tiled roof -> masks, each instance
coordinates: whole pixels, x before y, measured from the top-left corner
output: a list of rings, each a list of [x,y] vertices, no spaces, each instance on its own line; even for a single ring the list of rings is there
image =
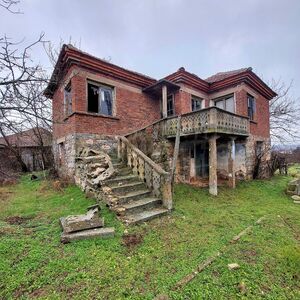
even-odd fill
[[[235,70],[230,71],[222,72],[217,73],[205,79],[208,83],[212,83],[220,81],[232,76],[242,73],[246,71],[252,71],[252,68],[250,67],[246,68],[243,68]]]
[[[18,133],[6,136],[7,140],[8,138],[8,142],[11,146],[24,147],[35,147],[40,146],[40,144],[37,132],[37,128],[32,128],[19,133]],[[41,128],[39,128],[39,130],[44,146],[50,146],[52,142],[52,134],[48,130]],[[4,137],[0,138],[0,147],[7,144],[4,138],[2,138]]]

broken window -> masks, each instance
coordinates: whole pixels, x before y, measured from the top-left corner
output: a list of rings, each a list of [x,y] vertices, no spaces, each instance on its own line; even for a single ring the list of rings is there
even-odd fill
[[[97,113],[112,116],[113,114],[113,88],[111,87],[88,83],[88,112]]]
[[[215,106],[224,110],[234,113],[235,111],[234,99],[234,95],[232,94],[214,100]]]
[[[254,120],[254,119],[256,108],[255,98],[252,96],[248,94],[247,96],[248,108],[248,117],[251,119],[249,120]]]
[[[202,105],[203,99],[195,96],[192,96],[191,103],[192,101],[192,111],[196,111],[202,109]]]
[[[173,116],[175,114],[174,103],[174,97],[173,95],[169,95],[167,98],[167,116],[170,117],[168,116]]]
[[[70,83],[65,87],[64,92],[64,110],[65,116],[69,116],[72,112],[72,96],[71,87],[71,83]]]

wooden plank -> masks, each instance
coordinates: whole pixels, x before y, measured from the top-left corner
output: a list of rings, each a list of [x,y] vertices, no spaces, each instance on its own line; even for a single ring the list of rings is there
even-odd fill
[[[171,183],[173,186],[175,172],[176,168],[177,161],[179,152],[180,141],[181,125],[181,116],[178,116],[177,121],[177,127],[175,143],[173,158],[172,164],[171,175]]]

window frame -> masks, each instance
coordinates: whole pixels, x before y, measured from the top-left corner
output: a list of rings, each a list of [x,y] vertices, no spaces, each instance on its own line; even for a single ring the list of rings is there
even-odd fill
[[[70,116],[73,112],[72,101],[73,103],[72,94],[72,89],[71,80],[64,88],[64,116],[66,117]]]
[[[191,111],[198,111],[202,109],[203,109],[203,105],[204,101],[203,103],[204,99],[203,98],[193,95],[191,95]],[[193,101],[200,101],[200,108],[198,109],[193,109]]]
[[[115,87],[110,85],[95,81],[87,79],[86,82],[86,109],[87,113],[101,115],[99,116],[111,117],[115,117],[116,113],[115,105],[116,103],[116,91]],[[89,99],[88,95],[89,91],[89,84],[93,85],[98,87],[98,90],[101,90],[101,88],[108,90],[108,89],[111,90],[112,100],[111,98],[112,103],[111,114],[106,114],[100,111],[101,107],[101,104],[99,100],[101,93],[98,93],[98,112],[89,111]]]
[[[174,94],[170,94],[168,95],[167,96],[167,117],[170,117],[175,116],[175,99]],[[172,103],[172,108],[173,112],[174,113],[170,114],[169,113],[168,105],[170,97],[172,100],[171,99]]]
[[[247,94],[247,114],[249,118],[250,121],[254,121],[256,116],[256,100],[254,96],[248,93]],[[251,103],[254,104],[250,107],[250,100],[249,102],[250,98],[253,102]],[[250,109],[251,107],[251,115],[250,113]]]
[[[222,109],[230,113],[234,113],[235,115],[236,110],[235,95],[236,94],[232,93],[230,94],[229,94],[213,99],[214,106],[218,108],[220,107],[218,107],[216,106],[217,101],[218,102],[224,101],[224,108],[220,108],[221,109]],[[233,99],[233,111],[231,111],[227,110],[226,105],[226,101],[231,98]]]

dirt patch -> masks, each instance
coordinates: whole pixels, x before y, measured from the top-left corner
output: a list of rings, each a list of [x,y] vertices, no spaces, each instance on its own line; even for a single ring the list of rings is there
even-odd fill
[[[242,259],[248,263],[252,264],[256,263],[257,257],[257,251],[253,249],[249,249],[245,250],[242,250],[240,251]]]
[[[52,181],[52,189],[56,191],[62,192],[64,188],[66,188],[69,184],[70,183],[66,180],[62,180],[63,179],[59,180],[56,180]]]
[[[11,225],[21,225],[32,219],[32,217],[13,216],[12,216],[5,218],[4,221]]]
[[[47,289],[46,287],[42,287],[42,288],[37,289],[30,293],[29,295],[29,299],[33,299],[42,297],[47,295],[48,291],[47,293]]]
[[[9,235],[15,234],[16,233],[16,229],[11,227],[4,227],[0,228],[0,236]]]
[[[127,234],[123,235],[122,239],[123,239],[122,243],[127,249],[131,250],[133,249],[142,243],[143,239],[143,235],[134,233],[135,234]]]
[[[4,202],[8,201],[11,196],[13,193],[9,191],[4,190],[0,190],[0,202]]]

